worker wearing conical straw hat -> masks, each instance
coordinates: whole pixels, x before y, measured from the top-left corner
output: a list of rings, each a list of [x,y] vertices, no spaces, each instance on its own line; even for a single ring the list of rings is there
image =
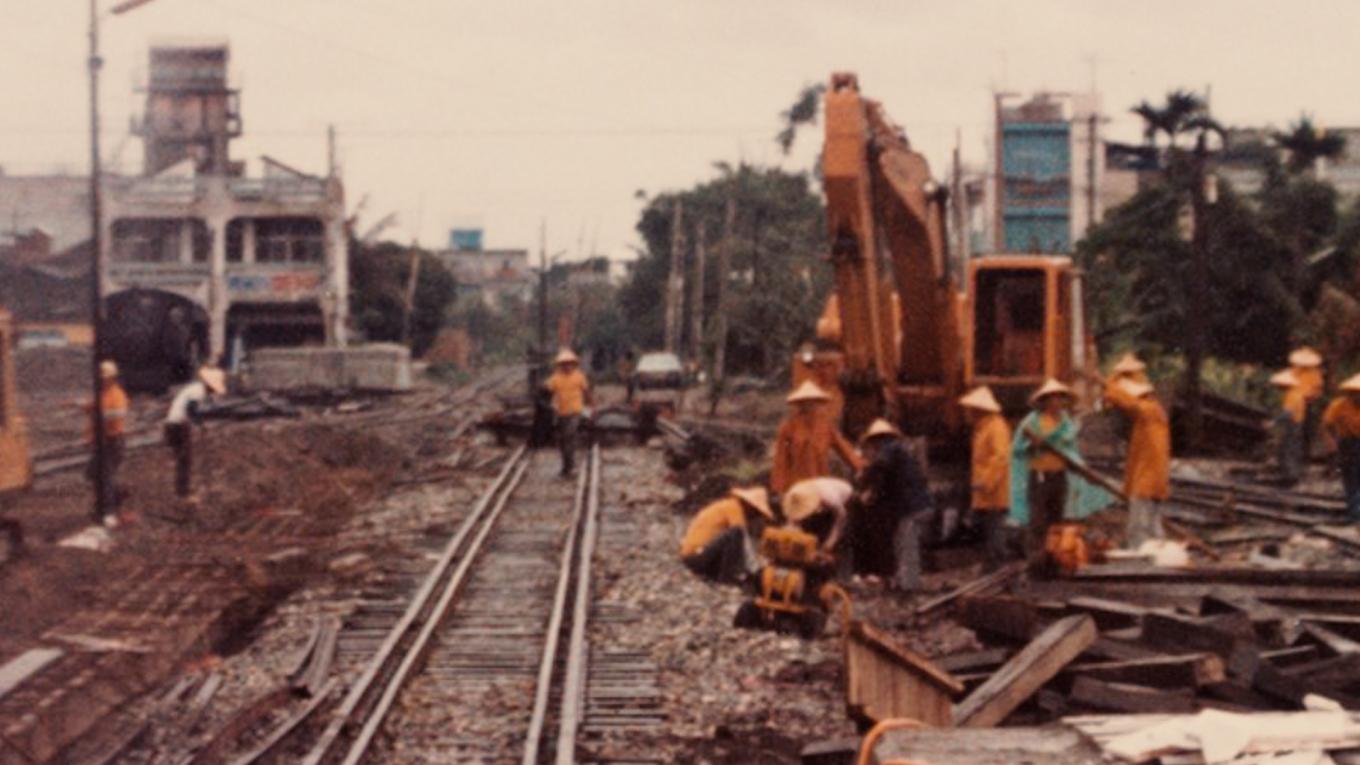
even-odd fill
[[[1270,383],[1280,391],[1280,409],[1274,420],[1276,435],[1277,466],[1284,484],[1291,487],[1297,483],[1302,473],[1304,440],[1304,429],[1308,406],[1298,377],[1293,369],[1283,369],[1271,376]]]
[[[212,366],[204,366],[199,369],[195,379],[181,387],[173,398],[163,423],[163,436],[166,443],[171,449],[175,460],[175,492],[180,499],[190,499],[192,486],[192,444],[193,438],[192,425],[200,422],[203,404],[214,395],[220,395],[226,392],[226,375],[222,369]]]
[[[1302,398],[1305,408],[1305,415],[1301,426],[1302,452],[1304,463],[1311,452],[1322,412],[1325,387],[1324,358],[1311,347],[1303,346],[1291,352],[1288,358],[1290,369],[1298,380],[1298,395]]]
[[[96,455],[92,454],[91,461],[86,468],[86,477],[95,485],[94,490],[101,493],[105,517],[95,519],[110,526],[118,524],[117,516],[114,511],[121,498],[122,493],[117,484],[117,473],[123,462],[126,449],[126,423],[130,405],[127,393],[120,383],[118,365],[112,360],[102,360],[99,365],[99,374],[101,386],[99,397],[99,408],[102,415],[102,443],[98,448],[103,460],[102,485],[96,469]],[[86,440],[93,445],[96,439],[95,416],[95,402],[89,401],[83,405],[88,415]]]
[[[851,483],[835,477],[823,476],[798,482],[785,493],[781,506],[786,521],[817,537],[820,543],[820,550],[829,555],[835,551],[846,530],[849,516],[848,505],[854,493]]]
[[[750,541],[758,530],[756,526],[774,520],[775,516],[769,504],[767,491],[762,487],[738,488],[732,489],[728,495],[704,507],[691,520],[680,546],[680,557],[685,566],[698,575],[723,583],[736,583],[753,570],[754,555]]]
[[[831,396],[810,380],[804,382],[785,398],[792,409],[779,426],[773,446],[770,485],[772,491],[782,494],[799,481],[830,474],[830,453],[834,449],[854,472],[861,467],[860,456],[823,410]]]
[[[1127,378],[1106,399],[1130,420],[1132,427],[1125,463],[1124,492],[1129,500],[1128,521],[1126,531],[1126,547],[1137,550],[1144,542],[1161,536],[1161,516],[1163,503],[1169,498],[1171,446],[1169,421],[1166,411],[1157,399],[1152,385]]]
[[[561,477],[568,478],[574,474],[577,439],[581,420],[587,406],[592,405],[593,393],[590,383],[579,367],[579,358],[570,348],[562,348],[553,360],[554,370],[544,384],[544,388],[551,393],[559,448],[561,456]]]
[[[1322,430],[1337,450],[1339,465],[1342,473],[1343,487],[1350,523],[1360,523],[1360,373],[1343,381],[1338,388],[1338,394],[1328,406],[1322,417]]]
[[[1068,489],[1066,460],[1053,450],[1069,455],[1077,454],[1077,426],[1067,412],[1075,400],[1075,394],[1068,386],[1055,379],[1048,379],[1031,397],[1033,411],[1022,420],[1016,430],[1012,446],[1011,495],[1011,518],[1021,525],[1028,527],[1028,547],[1032,555],[1043,549],[1049,526],[1064,519]]]
[[[915,452],[892,423],[880,418],[872,423],[860,440],[868,461],[857,481],[860,509],[852,520],[851,538],[855,571],[859,574],[886,579],[897,589],[910,592],[919,588],[921,572],[920,545],[923,524],[931,515],[932,501],[925,472]]]
[[[958,400],[972,428],[971,451],[971,506],[981,526],[990,567],[995,570],[1008,556],[1006,533],[1006,522],[1010,501],[1010,452],[1012,437],[1011,430],[1002,413],[1002,408],[988,386],[979,386]]]

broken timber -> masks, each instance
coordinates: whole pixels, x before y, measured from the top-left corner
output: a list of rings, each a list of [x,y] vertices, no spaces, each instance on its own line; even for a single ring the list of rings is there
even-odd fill
[[[1014,562],[992,573],[971,581],[949,592],[925,602],[916,608],[914,612],[916,616],[923,616],[951,603],[957,599],[966,595],[982,594],[1000,586],[1023,571],[1025,567],[1024,562]]]
[[[891,637],[863,622],[851,621],[847,626],[845,640],[846,702],[850,717],[872,724],[891,718],[910,718],[932,726],[949,726],[952,720],[951,703],[953,698],[963,692],[964,687],[958,680],[926,659],[893,641]]]
[[[1097,639],[1095,622],[1086,614],[1061,619],[1047,628],[954,709],[953,719],[955,726],[984,727],[999,724],[1016,708],[1059,672]]]

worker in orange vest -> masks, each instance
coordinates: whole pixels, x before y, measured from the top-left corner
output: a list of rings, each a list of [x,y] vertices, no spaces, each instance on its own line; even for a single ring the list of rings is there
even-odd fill
[[[1308,403],[1304,396],[1300,382],[1293,369],[1284,369],[1270,377],[1270,383],[1281,391],[1280,410],[1274,420],[1277,444],[1277,465],[1283,482],[1290,487],[1296,484],[1301,476],[1303,461],[1303,430],[1307,414]]]
[[[105,360],[98,365],[101,383],[100,401],[103,424],[103,484],[93,487],[103,498],[102,506],[110,512],[119,504],[120,497],[116,477],[125,455],[126,422],[129,411],[129,399],[119,380],[119,369],[113,360]],[[95,441],[94,408],[93,402],[86,402],[83,407],[88,413],[86,440],[93,446]],[[92,456],[86,471],[87,479],[96,483],[95,457]],[[116,515],[111,513],[105,517],[96,519],[109,525],[116,524]]]
[[[1130,549],[1138,549],[1144,542],[1161,536],[1161,505],[1169,498],[1171,446],[1169,420],[1165,410],[1155,397],[1155,389],[1150,384],[1127,380],[1109,392],[1109,402],[1130,418],[1132,429],[1126,461],[1124,491],[1129,499],[1129,512],[1125,545]]]
[[[1344,381],[1339,387],[1339,395],[1333,399],[1322,416],[1322,430],[1337,449],[1349,519],[1352,523],[1360,523],[1360,373]]]
[[[785,399],[793,410],[780,424],[774,441],[770,482],[771,490],[781,495],[799,481],[830,474],[830,452],[834,449],[854,472],[862,467],[862,460],[848,440],[842,434],[824,410],[831,396],[810,380],[805,382]]]
[[[554,371],[543,385],[551,393],[561,460],[561,476],[565,478],[573,477],[575,468],[575,454],[580,422],[587,406],[593,405],[593,394],[589,382],[579,367],[579,359],[573,351],[563,348],[554,359]]]
[[[737,583],[754,569],[754,556],[750,542],[758,524],[774,520],[774,514],[769,505],[767,492],[763,487],[733,488],[729,495],[704,507],[692,519],[680,544],[680,557],[683,564],[697,575],[723,583]]]
[[[981,526],[990,567],[994,569],[1008,557],[1006,534],[1006,525],[1010,494],[1010,468],[1012,433],[990,388],[982,386],[971,391],[959,400],[972,427],[971,458],[971,505]]]

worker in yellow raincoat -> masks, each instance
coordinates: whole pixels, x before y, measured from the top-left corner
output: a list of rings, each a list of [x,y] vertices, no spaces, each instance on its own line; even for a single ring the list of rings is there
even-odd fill
[[[120,384],[118,367],[113,360],[104,360],[99,363],[99,373],[101,384],[100,399],[103,427],[102,432],[103,480],[102,485],[95,485],[93,489],[103,496],[102,505],[109,515],[95,520],[114,526],[118,521],[113,511],[120,502],[123,494],[117,483],[117,474],[123,463],[126,451],[126,423],[130,406],[128,395]],[[86,441],[94,446],[96,433],[94,425],[94,402],[86,402],[83,406],[87,413]],[[86,477],[94,484],[98,483],[95,466],[95,457],[93,454],[86,468]]]
[[[1328,406],[1322,417],[1322,431],[1333,443],[1337,450],[1349,520],[1353,523],[1360,523],[1360,373],[1344,381],[1339,387],[1339,393]]]
[[[1124,490],[1129,499],[1129,511],[1125,545],[1130,549],[1138,549],[1144,542],[1161,536],[1161,515],[1163,503],[1169,498],[1171,446],[1169,419],[1165,410],[1155,397],[1155,389],[1150,384],[1127,380],[1107,393],[1107,400],[1130,419],[1132,428],[1126,462]]]
[[[982,386],[971,391],[959,400],[972,426],[971,455],[971,506],[982,529],[989,565],[994,569],[1008,557],[1006,526],[1010,497],[1010,454],[1012,433],[990,388]]]
[[[824,410],[831,396],[810,380],[805,382],[786,398],[793,411],[780,423],[773,446],[770,486],[771,490],[781,495],[801,480],[830,475],[830,452],[834,449],[853,471],[858,471],[862,465],[861,458]]]
[[[1290,487],[1296,484],[1301,476],[1304,452],[1303,430],[1307,414],[1307,402],[1298,378],[1292,369],[1285,369],[1278,372],[1270,378],[1270,383],[1280,391],[1280,409],[1273,422],[1276,433],[1277,449],[1277,465],[1283,482]]]
[[[756,531],[755,524],[774,520],[774,514],[769,505],[767,491],[762,487],[734,488],[729,495],[710,504],[699,511],[691,521],[681,542],[679,552],[682,563],[693,572],[703,577],[723,583],[737,583],[754,569],[754,554],[750,540]]]
[[[1321,414],[1325,385],[1323,363],[1323,357],[1312,348],[1305,346],[1292,351],[1288,358],[1290,369],[1298,381],[1299,394],[1304,401],[1305,413],[1301,428],[1301,464],[1306,464],[1311,453]]]
[[[543,386],[551,393],[561,460],[561,476],[568,479],[574,475],[576,446],[581,420],[587,407],[593,403],[592,390],[589,382],[579,366],[579,359],[573,351],[563,348],[554,359],[554,370]]]

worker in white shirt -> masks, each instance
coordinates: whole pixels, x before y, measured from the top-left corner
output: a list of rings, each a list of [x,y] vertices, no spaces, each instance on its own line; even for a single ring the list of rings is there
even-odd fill
[[[226,391],[226,375],[220,368],[205,366],[198,370],[197,379],[183,386],[175,395],[163,423],[164,439],[175,455],[175,490],[178,497],[185,498],[191,495],[192,450],[192,425],[199,421],[199,405],[213,395],[220,395]]]

